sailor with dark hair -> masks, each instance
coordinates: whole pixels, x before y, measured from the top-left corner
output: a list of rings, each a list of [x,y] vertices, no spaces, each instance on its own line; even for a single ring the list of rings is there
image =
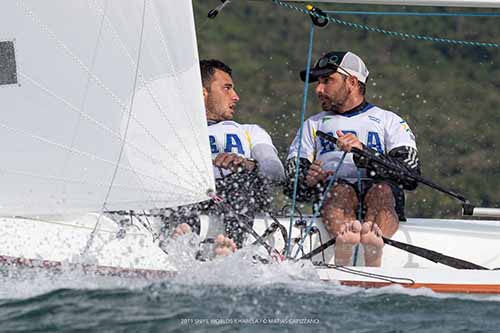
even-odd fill
[[[268,133],[258,125],[242,124],[232,121],[239,98],[234,85],[231,68],[219,60],[201,60],[200,65],[203,89],[203,94],[208,125],[209,141],[212,154],[217,194],[224,199],[225,205],[218,205],[211,202],[207,202],[194,206],[185,207],[175,210],[168,219],[171,223],[175,220],[185,222],[176,227],[174,235],[182,234],[189,230],[199,228],[199,212],[206,211],[220,215],[224,221],[226,237],[220,236],[216,239],[217,251],[222,254],[231,253],[236,247],[242,247],[244,230],[241,225],[243,218],[246,225],[252,225],[255,212],[262,211],[269,207],[271,200],[271,184],[281,182],[284,177],[284,170],[276,150]]]
[[[384,242],[381,236],[390,237],[398,230],[399,220],[404,220],[404,190],[413,190],[418,186],[415,181],[396,173],[391,173],[370,159],[358,157],[348,153],[342,163],[343,155],[354,147],[387,160],[416,175],[420,174],[415,138],[407,123],[396,114],[373,105],[365,100],[366,85],[369,72],[361,58],[351,52],[331,52],[322,56],[309,71],[309,82],[317,82],[315,91],[324,111],[308,118],[304,124],[302,139],[297,135],[290,148],[286,170],[286,184],[285,193],[292,196],[297,156],[299,154],[299,189],[297,199],[301,201],[312,200],[318,201],[321,196],[326,196],[321,212],[323,221],[332,237],[336,237],[335,256],[335,263],[339,265],[351,265],[352,261],[353,245],[363,243],[365,252],[365,265],[370,266],[380,266]],[[340,164],[336,178],[336,182],[328,193],[324,193],[326,183]],[[318,130],[337,137],[338,141],[336,145],[317,136]],[[360,205],[363,209],[360,219],[365,220],[362,225],[357,217]],[[301,79],[305,81],[306,71],[301,71]]]

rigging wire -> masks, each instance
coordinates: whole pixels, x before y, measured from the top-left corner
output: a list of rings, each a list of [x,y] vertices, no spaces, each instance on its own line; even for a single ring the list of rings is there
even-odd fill
[[[286,248],[285,256],[289,256],[291,252],[291,247],[292,231],[293,225],[296,206],[296,200],[298,187],[298,183],[300,171],[300,163],[302,144],[302,139],[303,127],[305,119],[305,115],[307,104],[307,100],[309,81],[309,74],[311,66],[312,58],[312,53],[314,38],[314,24],[312,21],[310,27],[309,39],[309,43],[307,55],[306,74],[304,83],[303,100],[301,112],[300,117],[300,124],[298,136],[298,143],[297,154],[295,164],[296,167],[295,172],[292,199],[290,210],[289,236]]]
[[[302,250],[304,241],[307,236],[310,232],[317,219],[318,218],[322,207],[324,203],[325,199],[329,194],[330,189],[337,179],[338,174],[340,169],[344,162],[347,152],[344,152],[336,168],[332,177],[330,178],[328,183],[319,202],[315,207],[313,216],[311,220],[308,224],[305,230],[305,234],[300,240],[298,244],[298,248],[293,258],[296,259],[298,255],[300,250]]]
[[[452,13],[438,12],[407,12],[385,11],[339,11],[331,10],[333,11],[323,10],[324,13],[329,13],[339,15],[365,15],[372,16],[370,15],[381,16],[408,16],[431,17],[500,17],[500,13],[460,13],[456,12]]]
[[[198,168],[198,164],[193,160],[192,156],[183,142],[176,128],[167,115],[164,106],[162,106],[158,97],[154,92],[152,81],[147,80],[143,72],[139,67],[138,79],[143,87],[147,92],[155,106],[158,113],[165,121],[172,133],[181,144],[186,156],[190,159],[191,165],[195,166],[199,174],[204,173]],[[179,82],[178,76],[173,69],[173,64],[168,50],[168,46],[160,26],[159,19],[157,15],[158,9],[152,8],[148,11],[152,17],[156,31],[160,37],[161,43],[164,47],[165,57],[172,68],[173,77],[177,84],[180,95],[184,95]],[[185,169],[190,169],[184,160],[177,157],[177,153],[171,152],[168,147],[158,140],[156,136],[152,135],[144,125],[134,116],[132,118],[151,138],[168,156]],[[125,45],[116,28],[112,21],[107,18],[106,20],[108,27],[112,33],[112,37],[120,46],[130,63],[132,69],[136,68],[135,60],[128,49]],[[199,190],[199,185],[180,175],[169,167],[164,167],[164,169],[179,178],[182,183],[192,186],[191,192],[195,192]],[[184,112],[188,120],[192,129],[193,127],[192,121],[189,116],[189,112]],[[98,11],[103,12],[105,8],[100,8],[97,3],[95,5]],[[202,155],[199,147],[203,146],[197,143],[194,147],[198,147],[198,151]],[[208,164],[204,163],[208,171]],[[197,137],[192,137],[198,142]],[[129,148],[131,143],[127,143]],[[145,154],[141,150],[140,154]],[[208,186],[208,182],[204,183]],[[149,159],[153,158],[148,156]]]
[[[330,22],[336,24],[350,27],[355,29],[368,31],[371,32],[381,33],[388,36],[406,39],[411,39],[421,41],[428,41],[432,42],[456,45],[465,46],[479,47],[500,48],[500,44],[491,42],[486,42],[470,41],[442,38],[416,34],[393,31],[347,21],[335,18],[327,14],[321,15],[282,1],[280,0],[272,0],[273,3],[289,9],[295,10],[304,14],[326,19]]]
[[[131,99],[130,102],[128,118],[126,124],[123,136],[123,140],[112,177],[101,209],[101,212],[98,217],[94,227],[82,252],[81,255],[82,256],[86,255],[91,246],[99,225],[102,217],[106,209],[106,205],[115,181],[118,171],[123,154],[130,122],[132,114],[135,97],[136,90],[139,73],[140,62],[141,58],[144,34],[145,21],[146,9],[146,1],[148,0],[143,0],[143,6],[141,28],[140,35],[138,52],[137,57],[137,62],[134,79]]]
[[[298,149],[295,166],[296,166],[290,214],[289,237],[286,252],[287,256],[290,256],[291,246],[291,237],[298,185],[301,145],[301,141],[304,122],[305,107],[307,100],[307,88],[309,81],[309,73],[311,61],[310,56],[313,44],[314,32],[314,25],[319,25],[315,22],[320,19],[326,22],[323,26],[330,22],[368,31],[382,33],[391,36],[444,43],[469,46],[494,47],[500,47],[495,43],[487,43],[471,41],[466,41],[432,37],[386,30],[356,23],[340,20],[327,15],[326,13],[339,14],[364,15],[382,15],[405,16],[469,16],[492,17],[499,17],[500,13],[429,13],[407,12],[379,12],[333,11],[311,10],[316,8],[310,5],[303,9],[279,0],[271,0],[276,4],[299,11],[310,16],[313,22],[311,26],[309,43],[305,85],[298,138]],[[311,222],[307,227],[305,235],[307,235],[317,217],[318,213],[323,203],[323,197],[320,204],[316,206],[313,218]],[[302,248],[304,238],[302,235],[298,248],[294,257],[295,259]],[[345,156],[345,153],[341,160],[340,166]],[[331,185],[330,181],[327,191]]]

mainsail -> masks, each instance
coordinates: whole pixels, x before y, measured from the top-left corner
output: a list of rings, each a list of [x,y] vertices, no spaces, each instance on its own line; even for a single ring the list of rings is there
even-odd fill
[[[214,184],[203,103],[192,6],[191,1],[137,0],[3,0],[0,15],[0,98],[2,106],[0,121],[0,215],[60,214],[107,210],[132,210],[174,206],[206,200]]]

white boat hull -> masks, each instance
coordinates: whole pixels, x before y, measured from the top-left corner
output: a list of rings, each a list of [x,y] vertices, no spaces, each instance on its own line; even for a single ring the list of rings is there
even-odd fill
[[[376,288],[387,287],[393,285],[400,285],[407,288],[427,288],[436,292],[451,293],[469,293],[492,294],[500,294],[500,271],[472,270],[457,270],[453,271],[437,269],[401,268],[351,267],[341,267],[331,268],[325,267],[323,268],[318,268],[317,271],[321,280],[337,282],[342,285],[369,288]]]
[[[170,264],[167,257],[154,240],[152,234],[139,224],[129,227],[120,233],[120,229],[117,223],[103,216],[100,218],[99,227],[93,239],[85,256],[83,256],[91,234],[99,215],[95,214],[89,214],[79,219],[71,221],[61,221],[21,218],[0,218],[0,262],[11,266],[22,266],[55,269],[76,268],[97,274],[156,277],[161,277],[175,272],[175,268]]]
[[[358,248],[358,253],[351,267],[338,267],[334,265],[333,247],[328,248],[324,253],[320,253],[312,258],[313,262],[323,262],[323,254],[325,260],[323,266],[318,266],[317,271],[320,279],[350,286],[357,286],[366,288],[383,287],[397,284],[409,288],[429,288],[436,292],[457,293],[475,293],[500,294],[500,270],[460,270],[441,264],[436,263],[393,247],[385,245],[382,268],[364,267],[362,246]],[[500,221],[445,220],[429,219],[410,219],[406,222],[402,222],[398,231],[391,239],[432,250],[492,269],[500,267],[500,251],[498,251],[498,239],[500,239]],[[304,253],[321,245],[319,234],[323,244],[329,240],[329,236],[321,222],[316,225],[319,232],[312,236],[307,238],[304,244]],[[268,218],[262,218],[255,221],[254,228],[260,234],[274,222]],[[271,244],[280,250],[285,246],[282,238],[277,231],[271,240]],[[300,230],[294,228],[292,238],[300,237]],[[289,225],[289,220],[281,218],[280,223],[284,225]],[[296,254],[297,244],[291,253]]]
[[[90,214],[72,222],[37,220],[23,218],[0,218],[0,262],[12,267],[23,266],[58,269],[79,267],[86,272],[110,275],[138,276],[159,278],[175,274],[175,269],[148,230],[138,223],[128,227],[122,237],[118,237],[120,228],[114,221],[102,216],[98,229],[84,262],[81,256],[99,215]],[[458,270],[386,245],[384,249],[383,263],[381,268],[363,267],[363,252],[361,246],[352,267],[338,267],[334,266],[333,246],[313,257],[313,262],[321,263],[317,270],[320,279],[346,285],[365,287],[382,287],[396,284],[411,288],[426,287],[438,292],[481,293],[500,293],[500,270]],[[500,237],[500,221],[470,221],[423,219],[410,219],[402,224],[393,239],[439,252],[490,268],[500,267],[500,255],[497,244]],[[329,237],[322,224],[317,222],[318,232],[306,238],[304,245],[304,254],[328,241]],[[202,220],[202,236],[213,236],[219,222],[204,216]],[[254,228],[261,235],[275,220],[262,216],[255,219]],[[280,250],[286,246],[279,231],[265,239],[270,245]],[[292,238],[299,238],[301,229],[293,227]],[[279,223],[287,227],[289,223],[289,218],[280,218]],[[295,240],[292,253],[296,253],[297,247]],[[253,242],[254,238],[248,237],[247,243]]]

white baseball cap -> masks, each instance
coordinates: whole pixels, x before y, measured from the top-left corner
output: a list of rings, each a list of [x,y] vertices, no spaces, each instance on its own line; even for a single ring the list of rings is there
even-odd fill
[[[354,76],[361,82],[365,84],[369,75],[369,72],[366,66],[360,57],[349,51],[345,52],[331,52],[327,53],[317,60],[309,72],[309,82],[316,82],[320,77],[327,76],[335,72],[338,72],[342,74]],[[300,72],[301,80],[305,82],[306,70]]]

